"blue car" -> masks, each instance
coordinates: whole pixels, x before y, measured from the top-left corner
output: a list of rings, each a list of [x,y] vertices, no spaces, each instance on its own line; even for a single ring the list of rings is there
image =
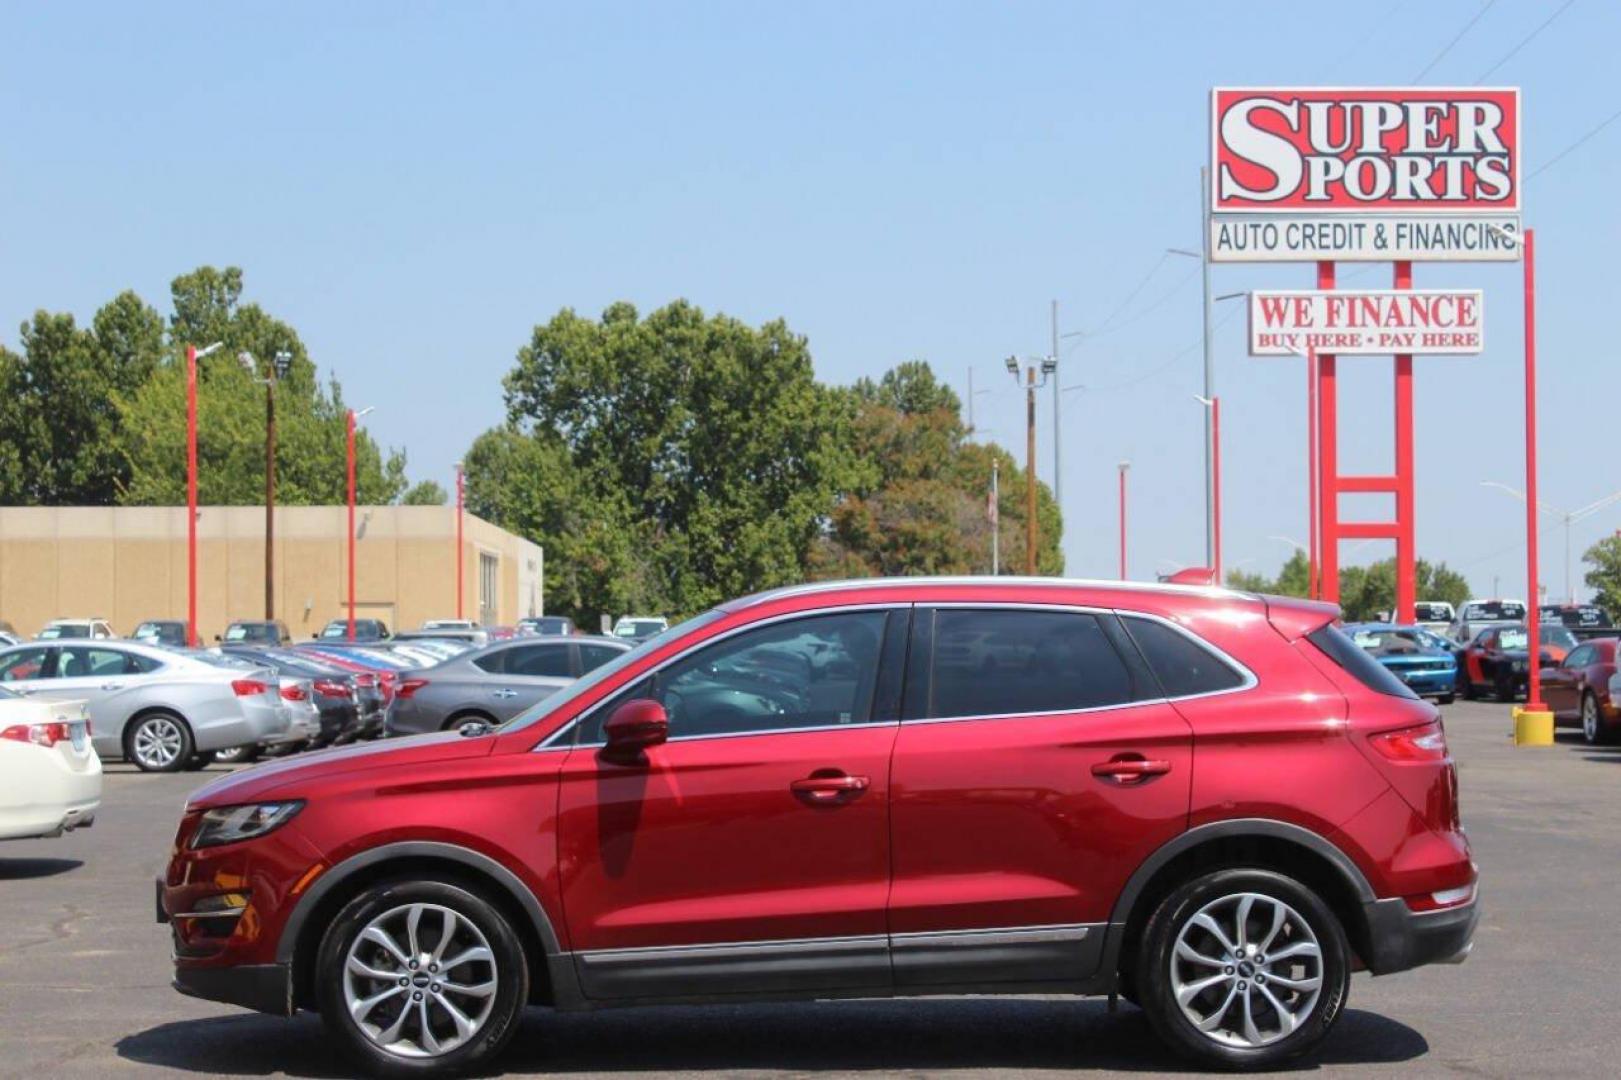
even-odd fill
[[[1436,699],[1439,704],[1451,704],[1457,689],[1457,658],[1454,643],[1421,626],[1374,622],[1346,624],[1344,632],[1406,684],[1417,695]]]

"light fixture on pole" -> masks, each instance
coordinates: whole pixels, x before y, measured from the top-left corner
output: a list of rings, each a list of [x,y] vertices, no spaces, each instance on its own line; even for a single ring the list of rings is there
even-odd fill
[[[356,429],[358,420],[373,411],[374,406],[357,411],[351,408],[347,413],[346,444],[347,485],[347,610],[348,638],[353,641],[356,635],[356,593],[355,582],[356,560]]]
[[[1202,209],[1201,232],[1204,238],[1204,250],[1196,251],[1180,248],[1167,248],[1165,253],[1198,260],[1201,264],[1202,280],[1202,306],[1203,398],[1214,398],[1212,327],[1213,299],[1211,295],[1210,264],[1208,257],[1208,186],[1205,182],[1205,172],[1201,170],[1201,199]],[[1210,414],[1206,415],[1205,430],[1206,530],[1206,565],[1214,565],[1217,527],[1215,509],[1214,434]]]
[[[1212,436],[1212,520],[1214,526],[1211,567],[1216,585],[1222,584],[1220,443],[1219,432],[1219,397],[1208,397],[1193,395],[1196,400],[1206,407]]]
[[[197,361],[210,355],[223,347],[223,342],[216,342],[200,350],[191,345],[186,346],[187,414],[187,524],[188,546],[188,611],[187,634],[188,644],[195,649],[199,643],[197,628],[197,510],[198,492],[197,416]]]
[[[1538,509],[1544,513],[1559,519],[1564,527],[1564,571],[1565,599],[1573,604],[1575,600],[1572,573],[1572,526],[1595,513],[1621,501],[1621,491],[1617,491],[1576,510],[1564,510],[1539,500]],[[1509,485],[1494,481],[1482,481],[1480,485],[1502,491],[1523,502],[1526,498],[1525,493]]]

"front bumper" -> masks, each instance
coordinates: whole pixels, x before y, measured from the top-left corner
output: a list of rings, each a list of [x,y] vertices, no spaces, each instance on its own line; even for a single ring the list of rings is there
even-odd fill
[[[1472,949],[1472,939],[1479,917],[1479,898],[1464,905],[1432,912],[1413,912],[1402,899],[1375,900],[1364,905],[1369,940],[1365,962],[1373,975],[1389,974],[1428,964],[1462,962]]]
[[[289,1016],[293,1014],[291,972],[286,964],[265,964],[227,967],[201,968],[177,967],[173,983],[175,989],[185,995],[238,1006],[274,1015]]]

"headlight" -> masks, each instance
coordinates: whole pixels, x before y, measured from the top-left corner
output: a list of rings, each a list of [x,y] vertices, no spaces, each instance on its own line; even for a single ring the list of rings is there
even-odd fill
[[[246,805],[214,809],[205,812],[190,842],[192,849],[228,844],[265,835],[280,827],[293,817],[305,804],[301,801],[288,801]]]

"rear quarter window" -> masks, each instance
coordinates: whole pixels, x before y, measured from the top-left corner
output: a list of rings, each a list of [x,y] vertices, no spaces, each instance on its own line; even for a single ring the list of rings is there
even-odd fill
[[[1158,680],[1167,698],[1188,697],[1236,689],[1244,685],[1246,677],[1212,651],[1185,633],[1152,619],[1122,615],[1122,622]]]
[[[1309,641],[1338,665],[1371,690],[1391,696],[1418,700],[1418,696],[1399,678],[1334,625],[1327,625],[1307,635]]]

